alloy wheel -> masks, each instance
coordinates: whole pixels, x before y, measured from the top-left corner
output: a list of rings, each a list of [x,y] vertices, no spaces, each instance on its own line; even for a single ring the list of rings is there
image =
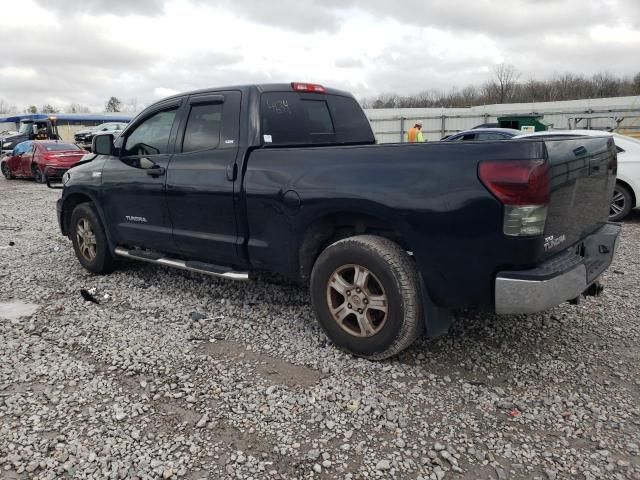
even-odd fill
[[[388,297],[379,279],[368,269],[360,265],[350,264],[336,269],[329,279],[326,289],[326,298],[332,318],[346,332],[357,337],[370,337],[376,335],[385,325],[388,315]]]
[[[626,200],[624,195],[618,188],[614,188],[613,197],[610,206],[610,210],[609,217],[613,217],[623,212],[626,206]]]
[[[89,220],[85,218],[81,218],[77,223],[76,236],[79,250],[81,254],[87,261],[91,262],[96,258],[97,250],[97,246],[96,237]]]

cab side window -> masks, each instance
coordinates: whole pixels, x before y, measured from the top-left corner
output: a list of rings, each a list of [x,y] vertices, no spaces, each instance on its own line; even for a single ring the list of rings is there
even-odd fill
[[[183,153],[212,149],[217,148],[220,143],[220,136],[222,129],[223,103],[216,103],[214,104],[208,104],[194,105],[191,107],[185,131],[182,149]]]
[[[147,118],[141,123],[136,126],[126,139],[123,151],[123,156],[142,156],[163,154],[167,153],[170,134],[176,115],[178,107],[171,109],[158,112]]]

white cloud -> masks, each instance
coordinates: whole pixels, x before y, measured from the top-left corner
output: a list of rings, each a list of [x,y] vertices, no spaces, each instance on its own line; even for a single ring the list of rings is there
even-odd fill
[[[491,76],[494,65],[503,61],[513,63],[524,78],[545,78],[562,71],[587,74],[606,70],[618,75],[634,75],[640,68],[632,61],[640,50],[640,2],[633,0],[609,0],[605,2],[585,2],[577,0],[513,0],[507,4],[489,0],[440,2],[425,0],[409,0],[401,7],[383,0],[290,0],[266,3],[258,0],[220,0],[216,2],[200,0],[113,0],[106,9],[99,0],[23,0],[2,5],[4,18],[30,18],[29,22],[5,23],[0,31],[0,61],[1,99],[21,107],[31,104],[79,102],[99,111],[110,96],[116,96],[128,104],[148,104],[167,94],[210,86],[260,82],[311,81],[350,90],[359,97],[386,92],[406,93],[479,84]]]

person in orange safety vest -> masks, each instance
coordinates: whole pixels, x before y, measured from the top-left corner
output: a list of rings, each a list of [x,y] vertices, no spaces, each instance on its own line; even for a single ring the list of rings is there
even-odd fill
[[[420,143],[425,141],[422,131],[421,132],[422,126],[422,122],[418,120],[414,125],[408,132],[407,137],[408,142],[413,143]]]

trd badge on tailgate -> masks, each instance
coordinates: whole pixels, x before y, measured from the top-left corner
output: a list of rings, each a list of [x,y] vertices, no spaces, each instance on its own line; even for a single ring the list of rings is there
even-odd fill
[[[558,237],[557,238],[552,235],[545,237],[544,242],[544,247],[545,251],[549,251],[555,248],[561,244],[566,240],[566,236],[563,234]]]

